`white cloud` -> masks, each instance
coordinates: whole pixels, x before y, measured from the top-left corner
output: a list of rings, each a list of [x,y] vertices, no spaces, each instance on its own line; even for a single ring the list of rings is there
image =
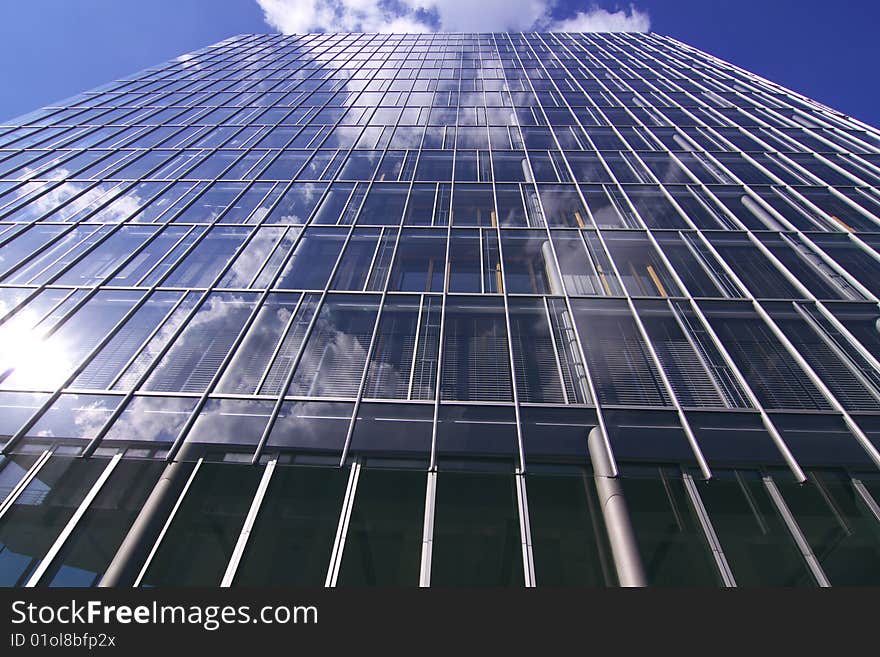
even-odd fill
[[[602,9],[594,8],[586,12],[578,12],[574,17],[554,22],[551,27],[554,31],[567,32],[647,32],[650,28],[650,18],[648,14],[630,6],[630,11],[622,10],[612,12]]]
[[[647,13],[634,8],[609,11],[594,5],[567,18],[555,20],[550,15],[558,0],[257,0],[269,25],[286,34],[322,31],[341,32],[418,32],[441,31],[454,32],[551,30],[576,32],[587,31],[647,31],[650,27],[650,19]]]
[[[423,32],[431,29],[426,23],[418,19],[413,11],[406,7],[396,9],[378,0],[257,0],[264,13],[264,18],[269,25],[286,34],[322,31],[345,32]]]

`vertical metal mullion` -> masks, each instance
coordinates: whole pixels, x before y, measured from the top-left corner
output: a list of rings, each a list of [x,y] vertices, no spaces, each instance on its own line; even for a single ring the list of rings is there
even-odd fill
[[[737,587],[735,578],[724,553],[723,547],[712,524],[710,517],[705,507],[693,478],[688,472],[682,472],[684,485],[691,503],[694,509],[701,528],[709,543],[716,566],[726,587]]]
[[[525,588],[531,588],[537,585],[536,581],[533,550],[525,475],[523,471],[518,469],[514,476],[516,487],[523,562]]]
[[[231,586],[244,553],[254,525],[256,521],[277,464],[277,458],[272,458],[267,463],[236,543],[220,584],[221,589]]]
[[[360,459],[356,458],[350,468],[350,473],[347,487],[341,508],[337,531],[325,581],[325,588],[331,588],[336,586],[337,581],[351,516],[354,504],[360,472],[362,466]]]
[[[880,522],[880,506],[867,489],[862,481],[858,479],[853,479],[852,484],[858,495],[869,510],[877,522]]]
[[[427,478],[421,554],[419,587],[430,587],[431,581],[431,572],[433,545],[434,526],[437,480],[437,471],[435,467],[427,472]]]
[[[763,476],[763,482],[771,499],[807,564],[808,568],[820,587],[830,587],[831,583],[828,579],[817,558],[798,525],[796,520],[784,500],[774,480],[769,476]]]

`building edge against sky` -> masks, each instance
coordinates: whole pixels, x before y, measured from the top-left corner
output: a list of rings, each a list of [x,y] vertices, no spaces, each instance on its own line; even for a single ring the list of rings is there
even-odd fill
[[[240,35],[0,125],[0,479],[0,584],[11,586],[561,586],[855,586],[880,584],[880,131],[670,38],[654,34],[403,34]]]

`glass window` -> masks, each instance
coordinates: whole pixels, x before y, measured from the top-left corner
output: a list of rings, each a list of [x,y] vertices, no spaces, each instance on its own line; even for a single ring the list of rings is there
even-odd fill
[[[514,587],[523,586],[522,550],[514,478],[512,474],[441,471],[437,477],[437,495],[435,505],[431,570],[431,585],[441,587]]]
[[[404,184],[392,184],[374,184],[367,195],[361,208],[357,221],[359,225],[389,225],[396,226],[400,224],[402,214],[406,203],[409,186]]]
[[[453,225],[460,226],[493,226],[497,225],[494,200],[491,185],[474,185],[456,184],[453,191],[452,208]]]
[[[519,402],[552,403],[566,403],[560,378],[561,370],[543,299],[512,298],[508,302],[515,377]]]
[[[275,470],[234,580],[234,585],[283,587],[298,586],[324,586],[349,474],[348,468],[279,466]]]
[[[788,479],[778,478],[776,482],[788,506],[826,575],[834,586],[878,586],[880,578],[880,524],[855,490],[850,479],[840,471],[810,471],[808,484],[798,484]]]
[[[414,229],[402,231],[394,264],[391,271],[390,290],[420,292],[439,292],[443,290],[446,256],[446,230],[423,230]]]
[[[580,586],[599,587],[616,585],[616,576],[591,475],[579,468],[562,466],[532,469],[526,478],[529,515],[536,583],[543,587]]]
[[[655,188],[634,186],[626,188],[626,195],[648,228],[666,229],[689,228],[686,221],[659,189]]]
[[[226,272],[216,286],[223,288],[244,288],[251,287],[254,279],[263,268],[264,263],[284,237],[288,229],[281,227],[259,227],[251,235],[245,246],[238,251]]]
[[[508,226],[525,227],[529,224],[525,209],[522,193],[519,185],[512,185],[496,184],[496,195],[501,226]]]
[[[151,587],[174,586],[218,586],[225,572],[262,474],[262,468],[244,465],[206,462],[199,469],[159,546],[153,557],[141,582],[141,586]]]
[[[375,172],[382,155],[381,151],[356,150],[351,152],[348,158],[337,175],[340,180],[357,180],[370,181]]]
[[[357,395],[370,344],[379,304],[379,298],[375,296],[332,295],[325,300],[307,341],[287,394],[296,395],[342,397],[353,397]]]
[[[309,228],[304,231],[287,263],[282,270],[274,287],[292,289],[323,290],[327,283],[342,249],[347,235],[347,230],[329,228]]]
[[[3,459],[0,463],[0,499],[5,500],[24,477],[37,460],[38,454],[11,454]]]
[[[415,181],[451,181],[453,168],[453,155],[451,151],[421,151],[416,170]]]
[[[828,402],[762,320],[747,307],[737,305],[711,306],[706,308],[709,321],[756,396],[765,407],[783,409],[830,409]]]
[[[265,223],[304,224],[312,213],[327,188],[327,184],[294,182],[287,189],[279,201],[265,217]]]
[[[497,183],[520,182],[532,181],[532,178],[525,152],[519,151],[493,151],[492,156],[494,179]]]
[[[331,284],[331,289],[360,291],[364,289],[377,249],[382,231],[378,229],[355,229],[350,236]]]
[[[40,581],[52,587],[80,587],[95,586],[111,562],[127,533],[166,465],[163,461],[145,461],[133,459],[124,459],[117,464],[112,473],[86,511]]]
[[[168,392],[203,392],[216,375],[225,358],[235,344],[238,336],[256,304],[257,294],[240,295],[233,293],[212,293],[172,344],[144,384],[144,390]]]
[[[5,354],[0,369],[6,376],[2,381],[2,387],[8,389],[39,390],[53,390],[65,381],[80,363],[133,307],[142,296],[143,292],[103,290],[93,296],[55,328],[50,336],[42,339],[43,332],[48,325],[36,330],[26,325],[9,325],[3,338],[16,348]]]
[[[228,264],[229,260],[239,249],[253,229],[238,227],[214,227],[209,230],[193,249],[189,251],[162,282],[162,286],[175,287],[209,287]],[[146,284],[153,284],[159,270],[154,270],[154,274],[147,278]]]
[[[653,247],[644,234],[629,232],[615,232],[604,235],[610,254],[616,265],[628,293],[633,296],[679,296],[681,292]]]
[[[726,295],[720,291],[713,275],[717,272],[707,270],[689,247],[687,242],[677,233],[669,233],[663,232],[655,235],[661,249],[666,257],[670,262],[689,293],[695,297],[722,297]],[[720,266],[716,266],[719,271]]]
[[[297,173],[303,166],[308,158],[309,153],[305,151],[282,151],[260,175],[260,179],[265,180],[291,180],[295,178]]]
[[[550,185],[545,184],[537,186],[547,223],[552,227],[575,227],[584,228],[588,226],[590,219],[575,187],[563,185]]]
[[[501,242],[505,277],[508,292],[514,294],[562,294],[561,280],[556,268],[552,246],[544,231],[525,231],[503,230],[501,236]]]
[[[626,473],[620,479],[645,571],[650,585],[659,587],[718,586],[721,582],[713,562],[710,549],[689,499],[681,475],[663,468],[645,466],[637,477]]]
[[[356,493],[345,541],[338,581],[339,586],[417,586],[419,582],[424,514],[426,475],[425,471],[384,469],[367,465],[359,474]]]
[[[111,274],[146,242],[158,232],[158,228],[143,226],[123,226],[104,240],[94,249],[89,252],[80,261],[57,278],[53,283],[65,285],[88,286],[98,284]]]
[[[447,302],[441,385],[442,399],[463,400],[512,401],[512,396],[508,351],[503,304],[500,299],[483,298],[479,299],[450,297]]]
[[[410,378],[414,376],[414,365],[421,366],[421,362],[414,363],[417,336],[422,308],[419,297],[389,297],[383,308],[373,352],[370,359],[365,392],[365,396],[372,397],[404,399],[408,398],[411,386],[415,383]],[[431,350],[436,359],[436,345],[437,335],[422,335],[421,339],[436,342]],[[428,298],[426,312],[431,312],[430,303],[433,299]]]
[[[615,404],[661,406],[670,404],[670,400],[639,331],[625,304],[610,300],[573,299],[572,304],[577,328],[601,404]]]
[[[849,411],[875,411],[880,405],[880,394],[872,367],[856,353],[845,354],[846,339],[835,331],[832,326],[818,326],[799,312],[793,304],[766,304],[772,318],[815,373],[819,376],[835,397]]]
[[[749,241],[745,235],[728,233],[722,234],[712,233],[708,235],[713,246],[735,272],[749,290],[758,298],[783,298],[788,299],[804,297],[773,263]]]
[[[84,459],[61,456],[52,456],[22,491],[0,521],[0,534],[3,538],[0,550],[0,586],[23,586],[38,566],[108,463],[107,459],[99,458]]]

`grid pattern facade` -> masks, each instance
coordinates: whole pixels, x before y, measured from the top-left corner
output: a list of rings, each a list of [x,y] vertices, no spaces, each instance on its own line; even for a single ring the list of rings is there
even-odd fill
[[[641,559],[651,585],[880,585],[880,131],[665,36],[650,34],[496,34],[239,36],[8,122],[0,131],[0,428],[4,444],[0,475],[0,585],[93,585],[123,560],[134,585],[255,585],[614,586],[617,578],[593,482],[586,436],[596,427],[625,494]],[[152,534],[135,531],[147,510],[154,515]],[[161,473],[172,472],[170,492],[157,491]]]

